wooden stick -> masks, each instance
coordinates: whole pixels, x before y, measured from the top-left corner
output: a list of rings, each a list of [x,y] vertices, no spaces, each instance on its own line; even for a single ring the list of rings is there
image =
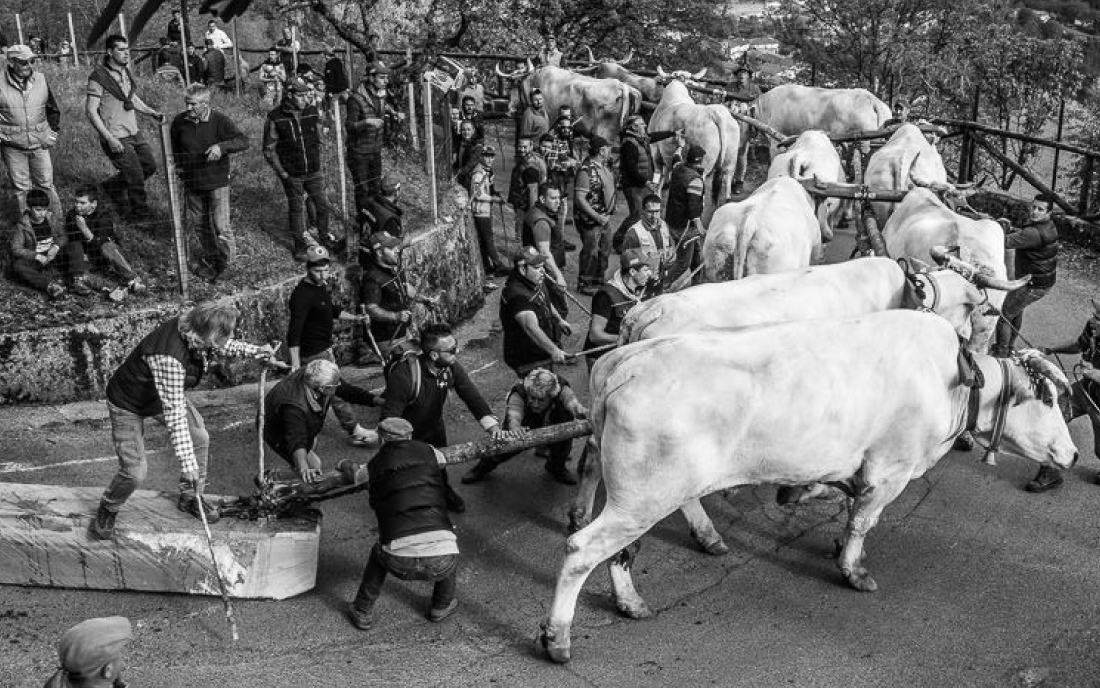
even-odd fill
[[[195,498],[197,502],[197,507],[203,526],[214,570],[218,581],[227,620],[230,626],[232,636],[234,643],[240,640],[232,606],[214,549],[211,533],[205,512],[205,507],[202,501],[202,494],[196,487]]]
[[[248,72],[246,70],[242,74],[238,34],[237,29],[237,18],[235,16],[231,23],[233,46],[235,82],[235,95],[239,98],[242,94],[242,85],[244,74]]]
[[[349,216],[345,156],[343,140],[343,124],[340,114],[340,103],[339,99],[335,97],[331,99],[333,110],[333,115],[336,138],[337,157],[339,172],[341,207],[346,225]],[[358,240],[357,232],[353,232]],[[358,223],[352,223],[354,226]]]
[[[432,84],[424,79],[423,86],[424,112],[425,124],[426,166],[430,181],[429,189],[430,193],[430,200],[432,211],[433,223],[438,223],[438,213],[436,167],[434,137],[434,128],[432,118]]]
[[[575,296],[570,292],[568,288],[562,288],[562,290],[568,299],[583,310],[588,316],[592,317],[592,311],[587,307]]]
[[[21,17],[19,13],[15,13],[15,16],[17,32],[19,43],[24,46],[26,43],[24,39],[23,30],[21,21]]]
[[[1092,149],[1063,142],[1058,142],[1042,138],[987,126],[974,122],[963,120],[936,118],[932,120],[933,124],[965,129],[975,133],[985,133],[1000,137],[1009,138],[1091,157],[1100,157],[1100,150]]]
[[[731,116],[735,119],[743,122],[759,130],[768,136],[776,140],[780,146],[792,144],[797,137],[788,137],[769,125],[753,117],[731,111]]]
[[[1076,209],[1051,189],[1028,170],[995,148],[982,134],[975,131],[972,135],[975,142],[994,158],[1011,169],[1040,192],[1052,199],[1054,203],[1071,215],[1076,214]]]
[[[69,30],[73,61],[74,66],[80,66],[79,56],[74,25],[71,11],[67,13]]]
[[[173,229],[173,234],[178,280],[182,300],[187,301],[189,297],[189,276],[187,262],[187,247],[179,201],[178,186],[179,181],[176,173],[170,133],[170,124],[166,121],[160,124],[161,143],[165,169],[164,177],[167,186]]]

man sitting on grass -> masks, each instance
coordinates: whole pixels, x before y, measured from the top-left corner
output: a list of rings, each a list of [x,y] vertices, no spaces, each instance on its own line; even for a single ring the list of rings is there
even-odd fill
[[[109,210],[100,208],[98,192],[94,185],[82,185],[76,190],[73,208],[66,213],[64,224],[70,258],[74,263],[71,267],[74,274],[74,291],[85,294],[95,291],[108,292],[111,300],[120,301],[130,293],[143,293],[146,288],[121,252],[113,218]],[[101,273],[113,272],[121,281],[123,285],[117,286]]]

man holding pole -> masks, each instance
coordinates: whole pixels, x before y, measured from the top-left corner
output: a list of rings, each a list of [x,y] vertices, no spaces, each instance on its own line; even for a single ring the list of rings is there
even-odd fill
[[[546,257],[533,247],[526,246],[513,258],[514,269],[501,293],[499,312],[503,335],[503,360],[521,378],[534,368],[546,365],[552,369],[554,364],[563,364],[568,357],[560,347],[561,337],[572,333],[572,327],[554,308],[544,287]]]
[[[235,257],[235,241],[230,221],[229,177],[230,173],[229,154],[247,150],[250,142],[230,118],[212,109],[210,103],[211,92],[209,87],[200,83],[194,83],[186,90],[185,111],[176,117],[171,126],[171,142],[185,191],[185,206],[188,219],[198,223],[197,232],[204,255],[197,261],[196,273],[213,280],[220,276]]]
[[[592,300],[592,317],[588,334],[584,345],[585,351],[618,342],[622,321],[631,308],[654,295],[650,290],[653,280],[653,271],[649,256],[637,247],[623,250],[620,261],[620,270],[597,291]],[[607,350],[588,353],[587,362],[590,369]]]
[[[153,219],[144,182],[158,170],[150,145],[144,140],[135,115],[141,113],[163,122],[164,115],[143,102],[136,92],[136,83],[130,70],[130,49],[126,38],[116,34],[106,37],[106,56],[89,77],[85,102],[85,114],[100,137],[101,146],[118,173],[103,185],[116,202],[118,214],[126,220],[141,222]]]
[[[60,112],[44,74],[33,69],[37,57],[26,45],[16,45],[6,49],[7,67],[0,76],[0,154],[16,192],[20,213],[26,210],[26,193],[33,188],[41,188],[48,193],[53,211],[60,212],[60,204],[53,180],[53,170],[50,149],[57,143],[60,127]]]
[[[184,314],[165,321],[142,340],[113,374],[108,384],[106,395],[114,445],[119,458],[119,471],[103,494],[96,516],[89,524],[89,534],[93,539],[104,540],[113,538],[116,518],[123,504],[144,481],[147,471],[144,443],[145,419],[155,419],[168,428],[172,446],[181,468],[178,509],[199,518],[201,508],[209,522],[219,519],[217,507],[199,498],[205,485],[209,444],[209,435],[196,406],[185,397],[185,390],[199,385],[212,353],[270,359],[273,353],[271,345],[256,346],[231,338],[237,323],[238,313],[232,305],[212,301],[200,303]]]

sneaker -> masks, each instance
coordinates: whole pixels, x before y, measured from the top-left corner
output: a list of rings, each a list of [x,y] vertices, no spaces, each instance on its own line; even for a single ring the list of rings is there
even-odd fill
[[[87,296],[92,294],[93,290],[88,286],[84,277],[78,277],[73,280],[72,287],[72,291],[76,294],[82,296]]]
[[[487,293],[494,291],[499,288],[497,284],[490,280],[486,280],[483,284],[483,291]]]
[[[563,247],[565,251],[570,252],[576,251],[578,247],[577,245],[568,241],[563,242]]]
[[[577,481],[570,472],[564,465],[554,465],[547,461],[544,465],[545,470],[552,476],[554,480],[561,484],[568,485],[576,485]]]
[[[181,494],[176,505],[180,511],[187,513],[197,518],[201,518],[199,510],[199,504],[201,504],[206,516],[207,523],[216,523],[220,518],[220,512],[216,506],[204,499],[201,500],[192,495]]]
[[[1041,465],[1034,479],[1025,485],[1025,491],[1032,493],[1040,493],[1061,487],[1064,482],[1060,470],[1051,466]]]
[[[118,303],[124,300],[129,295],[130,291],[125,287],[120,286],[108,292],[107,296],[112,302]]]
[[[62,298],[65,294],[65,288],[60,283],[52,282],[48,284],[46,291],[50,299],[55,300]]]
[[[364,611],[357,608],[353,605],[349,610],[349,618],[352,624],[360,630],[365,631],[370,630],[373,622],[373,607]]]
[[[429,620],[436,623],[440,622],[453,615],[457,609],[458,605],[458,599],[452,599],[452,601],[445,607],[441,609],[432,608],[429,612]]]
[[[126,285],[126,289],[135,294],[140,294],[147,291],[146,285],[138,278],[134,278]]]
[[[117,512],[109,511],[105,505],[101,503],[94,518],[89,522],[88,533],[91,538],[97,540],[108,540],[113,538]]]
[[[744,181],[735,181],[732,186],[731,192],[733,195],[737,195],[743,193],[744,187]]]
[[[361,447],[377,447],[380,443],[378,432],[375,430],[369,430],[361,426],[357,425],[353,431],[349,433],[349,442],[352,446]]]

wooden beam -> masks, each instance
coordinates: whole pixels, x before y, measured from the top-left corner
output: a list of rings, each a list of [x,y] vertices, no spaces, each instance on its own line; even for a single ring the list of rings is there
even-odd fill
[[[0,482],[0,584],[106,590],[135,590],[219,596],[218,581],[200,520],[177,510],[178,495],[138,489],[119,513],[114,540],[96,541],[87,536],[87,525],[96,512],[103,489]],[[269,521],[222,520],[211,525],[215,555],[227,585],[229,595],[236,598],[284,599],[312,589],[316,581],[321,515],[311,509],[295,517]]]
[[[845,184],[821,182],[814,179],[800,179],[799,181],[810,194],[818,196],[840,198],[864,201],[873,201],[897,203],[903,200],[909,190],[882,189],[868,187],[856,184]]]
[[[988,126],[964,120],[938,118],[931,120],[933,124],[949,127],[965,129],[977,133],[984,133],[1001,137],[1013,139],[1070,152],[1091,157],[1100,157],[1100,150],[1091,149],[1063,142],[1059,142]]]
[[[972,136],[974,141],[988,153],[1000,162],[1011,169],[1035,188],[1052,199],[1054,203],[1071,215],[1076,214],[1077,210],[1070,204],[1051,189],[1028,170],[997,149],[980,133],[973,131]]]

